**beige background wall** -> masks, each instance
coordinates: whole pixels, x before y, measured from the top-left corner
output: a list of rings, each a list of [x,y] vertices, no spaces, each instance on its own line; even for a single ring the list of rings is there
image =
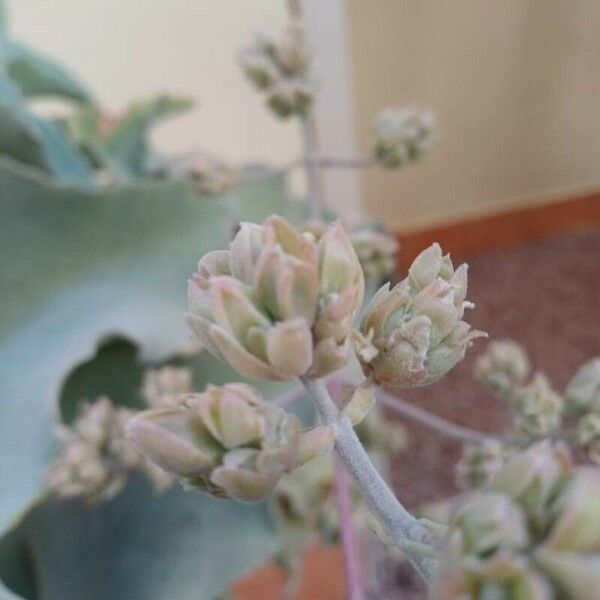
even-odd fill
[[[600,184],[600,2],[590,0],[346,0],[360,143],[367,148],[370,123],[380,106],[411,103],[431,106],[438,114],[442,139],[426,163],[395,174],[373,170],[365,176],[364,187],[367,209],[395,227],[409,228],[483,211],[500,210],[512,203],[534,202],[578,188]]]

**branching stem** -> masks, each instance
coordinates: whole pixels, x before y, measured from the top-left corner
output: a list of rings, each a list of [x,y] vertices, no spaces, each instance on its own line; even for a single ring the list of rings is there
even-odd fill
[[[349,419],[340,417],[340,413],[329,394],[323,380],[300,379],[311,396],[322,421],[326,424],[336,425],[337,430],[335,447],[342,461],[359,486],[367,504],[373,513],[378,518],[397,546],[403,548],[409,560],[427,582],[431,579],[435,564],[431,558],[427,558],[415,550],[416,546],[407,546],[406,542],[414,542],[420,545],[430,546],[434,539],[429,529],[407,511],[397,499],[374,466],[355,433]]]
[[[387,408],[401,415],[419,423],[448,437],[461,441],[466,442],[482,443],[495,438],[493,436],[452,423],[442,418],[388,393],[381,389],[376,390],[376,396],[379,402]]]

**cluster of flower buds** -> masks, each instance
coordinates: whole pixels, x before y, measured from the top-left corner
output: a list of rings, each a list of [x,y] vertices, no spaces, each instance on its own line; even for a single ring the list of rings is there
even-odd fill
[[[173,478],[164,471],[144,458],[133,443],[126,437],[125,428],[133,413],[127,409],[116,408],[108,398],[100,397],[93,403],[84,402],[81,406],[79,414],[72,426],[61,426],[59,430],[61,449],[59,454],[47,473],[47,481],[50,489],[60,497],[78,499],[92,503],[109,500],[118,494],[124,486],[130,473],[134,470],[140,470],[146,474],[156,489],[160,491],[171,484]]]
[[[352,322],[361,305],[364,292],[364,279],[358,259],[347,234],[339,223],[331,224],[318,241],[303,235],[280,216],[271,216],[261,225],[243,223],[228,250],[210,252],[199,261],[198,270],[189,282],[187,322],[207,350],[245,376],[258,379],[287,380],[302,376],[321,377],[342,367],[348,360]]]
[[[485,490],[477,492],[461,507],[451,526],[440,559],[437,576],[432,591],[432,598],[442,600],[462,600],[468,598],[515,600],[543,600],[562,599],[585,600],[595,598],[600,585],[600,527],[600,469],[587,467],[574,468],[563,451],[547,442],[541,442],[513,456]]]
[[[350,232],[350,238],[356,252],[364,273],[365,279],[379,285],[383,280],[388,280],[395,270],[397,253],[399,245],[395,237],[381,228],[369,227],[360,227]]]
[[[143,381],[141,393],[143,398],[148,406],[153,408],[178,405],[182,395],[190,394],[193,390],[192,373],[190,369],[183,367],[167,366],[155,368],[150,368],[145,371]]]
[[[473,489],[482,487],[488,484],[503,466],[507,457],[507,450],[501,442],[497,440],[491,439],[480,443],[468,443],[463,446],[462,456],[456,466],[455,470],[457,481],[460,487],[467,489]]]
[[[306,43],[303,29],[299,21],[293,20],[286,27],[281,38],[276,40],[263,35],[257,35],[252,45],[242,51],[240,61],[243,72],[252,84],[266,96],[268,105],[275,114],[281,118],[286,118],[292,115],[305,115],[311,106],[314,93],[314,85],[309,78],[309,72],[311,61],[311,51]]]
[[[224,193],[229,190],[237,183],[238,177],[238,171],[228,163],[216,157],[209,155],[202,155],[191,164],[187,169],[187,174],[195,188],[200,195],[209,196],[218,195]]]
[[[439,380],[463,358],[467,349],[475,338],[485,336],[481,331],[471,330],[470,324],[462,320],[465,308],[474,306],[465,300],[467,289],[467,265],[463,264],[455,270],[448,255],[443,256],[439,244],[434,244],[419,255],[410,267],[408,277],[390,290],[389,283],[380,288],[367,307],[360,324],[360,330],[354,334],[355,348],[365,374],[380,383],[403,387],[423,386]]]
[[[386,109],[376,119],[373,127],[374,139],[374,151],[375,157],[380,164],[387,168],[399,168],[420,160],[429,152],[436,142],[435,117],[433,111],[410,108]]]
[[[303,432],[297,418],[266,402],[254,387],[234,383],[221,386],[209,385],[204,393],[185,396],[178,406],[153,409],[140,413],[128,422],[128,433],[146,457],[187,484],[220,498],[231,498],[248,502],[258,501],[270,494],[283,474],[319,455],[333,446],[333,429],[321,425]]]
[[[531,438],[539,438],[549,436],[556,432],[561,424],[564,405],[562,397],[552,389],[548,380],[543,374],[537,373],[529,384],[515,389],[511,397],[511,402],[515,418],[515,427],[517,432]]]
[[[504,398],[509,397],[515,387],[524,384],[530,372],[530,366],[527,354],[523,348],[515,342],[510,340],[499,340],[489,342],[484,353],[479,357],[475,363],[473,374],[475,379],[482,385],[493,393]]]

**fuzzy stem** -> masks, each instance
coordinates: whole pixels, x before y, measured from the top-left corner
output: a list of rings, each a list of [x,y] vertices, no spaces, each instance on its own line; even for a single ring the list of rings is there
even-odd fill
[[[339,411],[329,394],[323,380],[313,380],[303,377],[301,381],[311,396],[322,421],[336,426],[336,449],[342,461],[359,486],[368,506],[382,523],[396,545],[403,550],[410,561],[427,582],[431,579],[435,565],[434,561],[421,555],[412,543],[430,545],[434,538],[429,530],[402,506],[376,469],[358,438],[348,418],[340,418]]]
[[[350,483],[348,475],[340,458],[336,453],[334,457],[334,479],[336,503],[340,524],[341,545],[345,572],[347,600],[364,600],[360,578],[359,558],[357,551],[355,534],[352,517],[351,508]]]
[[[379,402],[389,409],[401,415],[419,423],[446,436],[460,441],[480,443],[494,439],[492,436],[452,423],[440,417],[413,405],[398,397],[393,396],[378,388],[376,395]]]

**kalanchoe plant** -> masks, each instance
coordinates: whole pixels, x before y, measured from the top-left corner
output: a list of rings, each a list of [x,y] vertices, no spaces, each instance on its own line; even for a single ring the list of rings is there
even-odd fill
[[[366,376],[379,382],[402,387],[410,387],[429,384],[438,380],[457,364],[464,356],[467,349],[475,338],[485,336],[482,332],[471,329],[469,324],[462,320],[465,308],[473,307],[472,303],[466,301],[467,285],[467,265],[463,264],[455,270],[448,255],[444,256],[439,245],[434,244],[419,255],[410,267],[408,277],[391,289],[386,283],[375,295],[367,307],[362,318],[359,331],[355,335],[357,353]]]
[[[477,488],[481,487],[489,483],[496,474],[503,466],[507,457],[507,450],[503,444],[498,440],[494,439],[490,439],[480,443],[469,442],[463,446],[463,452],[460,460],[456,466],[456,475],[458,483],[461,487],[468,489]]]
[[[569,383],[565,391],[565,397],[569,414],[579,414],[586,411],[600,412],[600,357],[596,357],[581,366]]]

